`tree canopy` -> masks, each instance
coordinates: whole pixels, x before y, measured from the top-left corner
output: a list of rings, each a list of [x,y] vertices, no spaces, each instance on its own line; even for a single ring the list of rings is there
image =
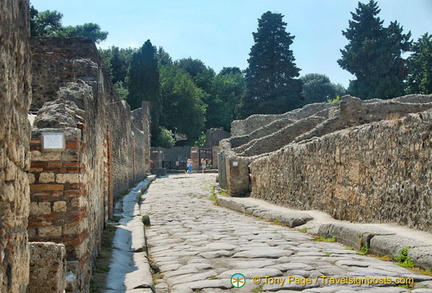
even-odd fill
[[[391,22],[388,27],[383,27],[383,21],[378,16],[380,10],[376,1],[371,0],[366,4],[359,2],[355,13],[351,13],[353,18],[349,22],[349,27],[341,33],[350,41],[341,51],[342,57],[338,61],[339,65],[344,69],[355,75],[356,80],[351,81],[348,91],[352,94],[364,99],[373,98],[379,98],[383,99],[392,98],[404,94],[405,86],[404,81],[407,75],[406,64],[405,60],[401,57],[401,53],[409,50],[411,33],[405,34],[402,33],[403,29],[397,22]]]
[[[132,109],[140,108],[142,104],[142,101],[150,101],[151,105],[151,118],[152,124],[151,131],[153,136],[156,137],[159,135],[160,117],[162,111],[162,107],[160,93],[160,77],[158,63],[156,56],[156,47],[153,46],[150,40],[147,40],[142,47],[133,54],[129,70],[128,91],[127,101]]]
[[[300,69],[296,67],[294,55],[290,47],[293,42],[294,37],[286,31],[286,25],[281,14],[268,11],[262,15],[258,22],[258,28],[256,33],[253,33],[254,43],[250,51],[248,61],[249,65],[246,71],[246,93],[243,98],[240,108],[240,113],[242,117],[246,117],[251,114],[260,113],[281,113],[298,107],[301,103],[301,97],[302,85],[300,80],[295,78],[299,76]]]
[[[408,59],[409,68],[408,83],[408,92],[411,93],[432,94],[432,36],[427,33],[422,36],[415,42],[413,44],[411,48],[412,54]]]
[[[190,75],[174,65],[163,65],[161,68],[161,82],[163,111],[161,119],[161,124],[168,129],[176,133],[187,135],[186,143],[191,144],[199,138],[204,129],[205,121],[206,105],[204,102],[205,92],[195,84]]]
[[[100,25],[93,23],[86,23],[82,25],[63,27],[61,23],[63,16],[60,12],[47,10],[40,12],[32,5],[30,8],[30,18],[31,36],[46,37],[87,37],[92,39],[96,43],[106,40],[108,33],[101,30]]]
[[[329,77],[323,74],[311,73],[301,77],[303,84],[303,95],[305,99],[305,104],[312,103],[326,102],[334,99],[338,96],[341,96],[345,94],[345,90],[342,85],[338,85],[331,83]]]

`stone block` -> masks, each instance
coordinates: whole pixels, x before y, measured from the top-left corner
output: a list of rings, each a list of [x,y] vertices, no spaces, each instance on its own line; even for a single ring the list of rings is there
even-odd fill
[[[35,174],[30,173],[26,174],[28,175],[28,179],[30,184],[34,184],[36,180],[35,178]]]
[[[369,249],[371,239],[376,235],[391,235],[395,234],[386,230],[366,225],[361,225],[345,223],[330,223],[328,224],[324,224],[320,226],[318,231],[318,235],[328,238],[335,237],[338,242],[342,243],[347,246],[352,247],[359,250],[363,247],[368,247]]]
[[[60,226],[47,226],[43,227],[39,227],[38,230],[39,236],[45,238],[49,239],[50,238],[56,238],[61,236],[62,234],[62,227]]]
[[[57,293],[63,293],[66,286],[66,250],[64,245],[51,242],[30,242],[30,282],[27,288],[27,292],[32,293],[44,293],[48,292]]]
[[[57,174],[56,177],[56,182],[59,183],[80,183],[81,181],[80,174],[75,174],[75,173],[73,174]]]
[[[30,214],[33,215],[44,215],[51,214],[51,202],[31,202],[30,207]]]
[[[62,157],[62,152],[55,151],[57,152],[49,151],[45,151],[33,150],[31,153],[31,160],[34,161],[60,161]]]
[[[415,265],[423,269],[428,270],[432,270],[432,246],[426,246],[422,247],[416,247],[408,250],[408,256],[413,259]]]
[[[42,172],[44,173],[40,173],[39,178],[39,183],[53,183],[55,180],[55,175],[54,173],[50,173]]]
[[[371,239],[370,243],[369,252],[373,254],[382,255],[388,255],[394,258],[398,256],[401,252],[402,248],[407,247],[419,247],[426,246],[426,244],[411,238],[407,237],[402,237],[395,235],[376,235]]]
[[[53,209],[52,207],[53,212],[57,212],[59,213],[66,212],[67,208],[67,205],[66,201],[58,201],[53,203]]]

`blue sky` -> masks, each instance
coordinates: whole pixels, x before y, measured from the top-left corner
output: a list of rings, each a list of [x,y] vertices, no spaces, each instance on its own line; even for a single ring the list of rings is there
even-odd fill
[[[113,45],[120,47],[140,47],[148,38],[156,46],[161,46],[175,59],[191,57],[199,59],[217,72],[225,66],[236,66],[242,69],[246,68],[250,49],[253,44],[252,32],[256,31],[259,17],[267,11],[282,13],[287,24],[287,31],[296,37],[292,46],[297,65],[301,70],[301,75],[309,73],[324,73],[335,83],[340,83],[346,86],[353,77],[346,71],[340,68],[336,60],[340,58],[340,51],[347,43],[341,32],[346,29],[358,2],[354,0],[156,0],[68,0],[29,0],[39,11],[48,10],[57,10],[63,14],[63,25],[75,25],[90,22],[98,23],[104,31],[109,31],[108,39],[100,44],[103,49]],[[377,0],[381,11],[379,15],[386,25],[391,21],[397,20],[404,28],[404,32],[412,31],[414,41],[427,32],[432,33],[432,0]]]

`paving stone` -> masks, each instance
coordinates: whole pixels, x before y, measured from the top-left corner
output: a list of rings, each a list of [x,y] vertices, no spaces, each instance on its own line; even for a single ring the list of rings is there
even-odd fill
[[[189,176],[170,175],[155,181],[147,192],[145,201],[141,208],[141,213],[149,214],[152,218],[152,226],[146,233],[150,256],[163,272],[164,279],[155,292],[169,292],[190,293],[198,291],[203,293],[232,291],[241,293],[250,292],[260,287],[265,292],[387,292],[408,292],[412,290],[392,285],[385,287],[338,285],[325,284],[322,280],[307,286],[285,282],[282,286],[275,284],[254,284],[252,280],[254,276],[264,277],[268,276],[286,278],[293,275],[299,278],[310,278],[314,280],[322,276],[335,278],[356,277],[413,277],[421,284],[432,287],[432,277],[420,275],[405,269],[392,262],[386,262],[366,256],[358,255],[356,251],[344,249],[344,245],[332,242],[318,242],[308,235],[286,227],[278,226],[213,205],[203,188],[208,188],[214,179],[214,175],[204,174],[193,174]],[[365,226],[366,235],[356,233],[351,224],[340,228],[334,227],[327,231],[335,231],[341,235],[365,237],[370,240],[367,235],[377,235],[378,231]],[[231,288],[230,277],[236,273],[244,274],[247,284],[242,288]],[[255,210],[265,214],[263,209],[255,207]],[[417,255],[429,255],[418,250]]]
[[[214,271],[207,271],[203,273],[197,273],[172,277],[168,277],[167,280],[168,285],[173,286],[179,284],[189,283],[198,281],[202,281],[214,276],[216,276],[216,272]]]

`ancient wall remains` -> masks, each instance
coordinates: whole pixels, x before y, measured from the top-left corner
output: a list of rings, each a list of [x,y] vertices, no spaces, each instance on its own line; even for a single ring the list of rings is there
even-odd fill
[[[221,142],[222,148],[221,156],[226,156],[228,159],[218,158],[226,163],[219,166],[219,170],[226,178],[221,180],[222,188],[228,189],[231,195],[245,195],[251,190],[249,164],[253,161],[272,152],[276,151],[286,145],[310,139],[314,137],[320,137],[333,132],[355,126],[382,120],[402,117],[410,113],[415,113],[426,110],[432,107],[431,100],[421,96],[413,95],[386,101],[378,100],[363,101],[357,98],[347,96],[343,98],[341,102],[331,104],[327,103],[311,104],[299,109],[279,115],[279,119],[273,119],[270,123],[259,128],[257,122],[268,116],[274,118],[275,115],[254,115],[243,121],[233,122],[233,127],[237,133],[244,133],[248,130],[252,133],[232,137]]]
[[[25,292],[29,279],[29,251],[27,231],[27,220],[29,212],[30,200],[29,184],[26,172],[30,167],[29,154],[30,126],[27,118],[27,114],[31,100],[31,68],[29,56],[29,26],[28,17],[29,5],[27,0],[1,0],[0,5],[0,121],[0,292]]]
[[[277,204],[299,209],[316,209],[326,211],[337,219],[368,222],[390,222],[428,231],[432,231],[431,213],[432,199],[428,186],[432,183],[428,171],[430,167],[431,147],[430,130],[432,126],[432,104],[432,95],[411,95],[385,101],[379,100],[364,101],[348,96],[343,98],[341,102],[330,105],[316,104],[280,115],[280,119],[274,119],[267,125],[257,129],[259,119],[252,117],[248,121],[236,122],[233,128],[242,135],[222,141],[222,151],[218,159],[225,164],[219,166],[220,185],[228,190],[230,194],[239,196],[248,194]],[[268,134],[271,128],[275,132]]]
[[[34,95],[33,110],[43,105],[38,111],[33,125],[31,147],[32,152],[31,173],[31,215],[29,219],[29,234],[32,241],[51,241],[64,244],[67,252],[67,266],[69,274],[74,275],[68,290],[87,291],[90,281],[92,264],[98,253],[102,232],[113,211],[114,196],[124,192],[134,183],[144,179],[149,168],[149,109],[148,105],[132,118],[129,106],[116,97],[109,79],[102,66],[95,44],[83,38],[36,38],[32,40],[33,64],[33,85]],[[64,135],[65,148],[51,149],[44,145],[44,136],[48,133],[55,133]]]
[[[251,163],[252,192],[251,196],[263,199],[273,203],[299,209],[317,209],[327,212],[337,219],[364,222],[379,222],[396,223],[425,231],[432,232],[432,194],[430,188],[432,181],[430,174],[432,166],[432,138],[430,132],[432,128],[432,110],[412,115],[403,118],[372,123],[343,130],[304,142],[291,144],[265,158],[259,159]]]

